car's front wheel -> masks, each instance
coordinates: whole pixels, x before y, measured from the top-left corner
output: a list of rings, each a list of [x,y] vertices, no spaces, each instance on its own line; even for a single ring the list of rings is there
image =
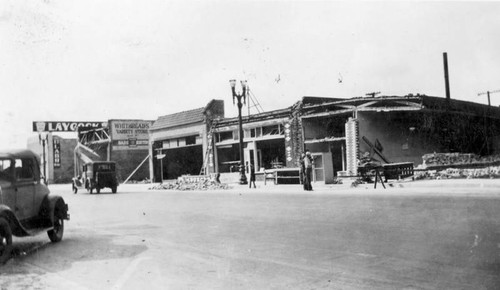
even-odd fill
[[[63,237],[64,229],[64,219],[55,215],[53,219],[54,219],[53,224],[53,229],[49,230],[47,233],[51,242],[55,243],[61,241]]]
[[[2,264],[6,262],[10,257],[12,240],[12,235],[11,230],[9,224],[5,218],[0,218],[0,263]]]

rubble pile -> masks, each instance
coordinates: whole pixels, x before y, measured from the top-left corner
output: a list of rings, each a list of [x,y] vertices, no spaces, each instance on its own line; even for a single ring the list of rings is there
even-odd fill
[[[499,165],[495,163],[500,163],[500,155],[486,156],[482,157],[476,154],[468,153],[433,153],[429,154],[426,154],[422,156],[424,168],[440,167],[445,166],[462,166],[466,167],[472,165],[479,165],[483,164],[488,165]]]
[[[148,188],[151,190],[171,190],[188,191],[197,190],[195,191],[214,190],[225,190],[229,188],[227,184],[220,183],[213,179],[209,178],[202,178],[190,179],[180,178],[174,182],[167,182]]]
[[[442,179],[465,178],[469,179],[476,178],[500,178],[500,166],[491,166],[493,167],[477,168],[449,168],[442,170],[428,170],[416,172],[414,176],[416,180],[423,179]]]

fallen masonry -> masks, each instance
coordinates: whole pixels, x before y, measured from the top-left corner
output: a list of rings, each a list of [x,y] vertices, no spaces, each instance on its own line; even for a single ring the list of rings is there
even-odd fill
[[[213,176],[181,176],[174,182],[167,182],[148,188],[151,190],[177,190],[181,191],[200,190],[225,190],[230,188],[227,184],[221,183]]]
[[[449,168],[442,170],[428,170],[417,172],[415,174],[415,180],[426,179],[442,179],[461,178],[465,178],[469,179],[474,178],[500,178],[500,166],[489,166],[491,167],[479,168]]]

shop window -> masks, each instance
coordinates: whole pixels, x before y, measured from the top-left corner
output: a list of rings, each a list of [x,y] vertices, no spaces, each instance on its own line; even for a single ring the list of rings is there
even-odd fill
[[[233,132],[231,131],[227,131],[225,132],[221,132],[217,134],[218,138],[217,142],[221,142],[229,140],[233,140]]]
[[[254,128],[250,129],[250,137],[252,138],[256,138],[262,136],[262,127],[256,127],[258,128]]]
[[[266,126],[262,127],[262,134],[263,136],[272,135],[282,135],[283,133],[283,132],[279,124],[278,125],[274,125]]]
[[[196,144],[197,136],[189,136],[185,138],[185,144],[188,145],[194,145]]]

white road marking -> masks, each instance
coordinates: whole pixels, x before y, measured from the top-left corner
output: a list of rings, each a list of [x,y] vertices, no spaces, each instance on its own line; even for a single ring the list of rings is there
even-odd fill
[[[111,289],[115,290],[116,289],[121,289],[123,286],[132,275],[136,269],[138,265],[144,261],[153,259],[150,257],[139,257],[130,263],[130,265],[126,268],[125,272],[121,275],[117,281]]]

